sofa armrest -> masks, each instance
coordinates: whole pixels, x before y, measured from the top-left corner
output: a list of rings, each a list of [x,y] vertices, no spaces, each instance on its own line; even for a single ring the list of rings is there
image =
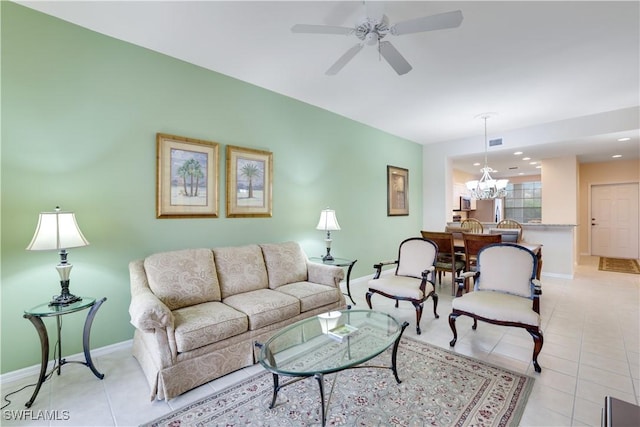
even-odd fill
[[[174,319],[173,315],[166,305],[161,302],[156,296],[150,292],[146,294],[140,294],[132,298],[129,308],[130,320],[131,324],[138,329],[147,332],[152,332],[157,329],[164,329],[173,328]]]
[[[142,260],[134,261],[129,264],[131,293],[131,302],[129,307],[130,321],[132,325],[141,330],[147,332],[151,332],[157,329],[173,329],[174,323],[173,315],[167,306],[159,300],[151,290],[148,283]]]
[[[322,284],[335,287],[339,289],[339,285],[345,276],[343,268],[335,266],[311,262],[307,261],[308,282]]]

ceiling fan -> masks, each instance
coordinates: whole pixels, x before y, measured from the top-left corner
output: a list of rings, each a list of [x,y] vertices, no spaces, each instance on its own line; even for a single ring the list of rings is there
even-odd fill
[[[296,24],[290,29],[294,33],[348,35],[354,35],[361,41],[344,53],[324,74],[335,75],[352,59],[358,54],[365,44],[370,45],[378,45],[379,53],[400,76],[407,73],[413,68],[394,46],[388,41],[382,41],[387,35],[397,36],[414,33],[459,27],[463,19],[462,12],[459,10],[402,21],[390,26],[387,16],[368,7],[367,16],[354,27],[350,27],[304,24]]]

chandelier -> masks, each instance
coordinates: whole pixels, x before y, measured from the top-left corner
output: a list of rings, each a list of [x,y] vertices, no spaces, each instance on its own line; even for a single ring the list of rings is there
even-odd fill
[[[485,147],[484,166],[481,170],[483,176],[478,180],[473,180],[466,182],[466,186],[469,191],[472,198],[479,200],[487,200],[505,197],[507,194],[506,188],[508,181],[507,179],[501,179],[497,180],[492,178],[490,173],[495,171],[488,166],[487,157],[488,146],[487,135],[487,119],[494,115],[491,113],[483,113],[477,117],[484,119],[485,139]]]

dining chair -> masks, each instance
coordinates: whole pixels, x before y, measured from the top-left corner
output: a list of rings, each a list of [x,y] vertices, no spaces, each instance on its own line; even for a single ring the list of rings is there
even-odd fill
[[[465,272],[472,272],[476,271],[477,265],[477,254],[482,248],[490,244],[497,243],[501,243],[502,239],[502,236],[498,234],[481,234],[463,233],[463,237],[465,257]],[[469,291],[468,278],[465,285],[465,291]]]
[[[461,228],[462,228],[464,232],[469,233],[482,234],[484,230],[483,226],[481,222],[474,218],[470,218],[463,220],[461,223]]]
[[[442,232],[426,231],[422,230],[421,234],[423,238],[428,239],[436,243],[438,249],[438,253],[435,265],[438,276],[438,281],[441,287],[442,279],[442,275],[448,272],[452,273],[452,295],[455,295],[455,278],[459,273],[465,269],[464,255],[455,252],[454,245],[454,235],[450,232]]]
[[[407,239],[400,243],[398,251],[398,258],[394,261],[384,261],[374,265],[376,272],[372,280],[368,282],[369,289],[365,297],[370,310],[372,309],[371,298],[374,293],[396,300],[395,307],[398,308],[399,301],[410,301],[416,309],[416,334],[421,335],[420,323],[424,301],[431,297],[433,301],[433,307],[435,318],[439,318],[437,311],[438,296],[435,291],[434,275],[435,271],[435,264],[438,251],[437,245],[431,240],[416,237]],[[382,274],[382,268],[386,265],[397,265],[394,274]]]
[[[519,243],[519,235],[520,233],[518,229],[498,228],[489,228],[489,234],[496,234],[501,236],[501,241],[504,243]]]
[[[474,319],[472,329],[476,330],[478,320],[497,325],[525,328],[533,338],[534,346],[532,359],[535,371],[539,373],[541,369],[537,359],[543,345],[543,334],[540,328],[540,296],[542,292],[542,286],[536,275],[538,261],[536,255],[530,250],[522,246],[508,243],[496,243],[484,247],[477,253],[477,272],[465,272],[459,277],[455,279],[458,285],[456,296],[452,301],[452,311],[449,317],[449,324],[454,336],[449,345],[454,346],[457,340],[456,320],[458,316],[465,315]],[[474,277],[474,292],[462,294],[465,282],[470,277]]]
[[[521,224],[518,222],[514,220],[510,219],[502,219],[496,226],[496,228],[501,229],[515,229],[519,230],[519,231],[516,243],[518,243],[522,241],[523,228]]]

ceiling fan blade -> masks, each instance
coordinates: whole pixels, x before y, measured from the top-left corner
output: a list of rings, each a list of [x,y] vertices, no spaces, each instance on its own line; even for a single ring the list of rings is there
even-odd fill
[[[363,44],[357,44],[351,48],[344,54],[326,71],[325,75],[335,75],[363,48]]]
[[[324,34],[348,35],[353,33],[354,29],[352,28],[336,26],[317,25],[309,24],[297,24],[291,27],[291,31],[294,33]]]
[[[388,41],[384,41],[379,43],[379,49],[380,53],[391,66],[397,73],[399,75],[403,75],[411,71],[412,67],[392,44]]]
[[[450,28],[459,27],[463,19],[462,12],[459,10],[413,19],[397,23],[390,28],[391,35],[399,35]]]

